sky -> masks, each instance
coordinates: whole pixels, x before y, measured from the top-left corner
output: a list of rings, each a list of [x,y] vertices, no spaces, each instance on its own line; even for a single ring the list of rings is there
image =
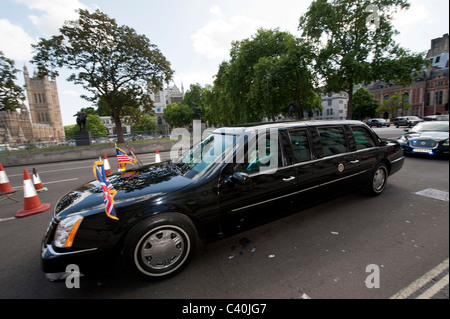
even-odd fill
[[[301,35],[297,28],[299,19],[307,10],[313,0],[173,0],[169,1],[137,0],[0,0],[0,49],[6,57],[14,60],[16,68],[22,70],[25,64],[32,75],[35,67],[29,62],[33,55],[31,44],[37,43],[40,38],[48,38],[59,33],[59,29],[66,20],[76,20],[78,16],[76,9],[80,8],[92,10],[99,9],[110,17],[115,19],[119,25],[126,25],[136,30],[137,34],[143,34],[155,44],[169,61],[174,72],[174,78],[170,85],[183,86],[186,92],[191,84],[211,84],[221,62],[228,59],[231,42],[251,37],[259,28],[272,29],[277,28],[297,36]],[[395,39],[401,46],[415,52],[425,52],[430,48],[431,40],[449,32],[449,0],[409,0],[410,8],[395,15],[394,26],[400,33]],[[94,106],[90,103],[79,96],[88,93],[79,85],[66,81],[71,72],[60,70],[60,75],[56,80],[64,125],[76,124],[76,118],[72,116],[83,107]],[[19,73],[17,85],[24,85],[23,74]]]

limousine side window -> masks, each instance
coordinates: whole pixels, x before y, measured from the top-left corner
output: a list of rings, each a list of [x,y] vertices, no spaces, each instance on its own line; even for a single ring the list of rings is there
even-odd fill
[[[362,127],[358,127],[354,126],[356,127],[351,127],[354,137],[356,145],[357,150],[359,150],[373,147],[377,146],[371,135],[366,128]]]
[[[255,148],[245,155],[245,163],[239,165],[234,169],[237,171],[241,171],[247,173],[253,173],[260,172],[260,167],[268,167],[272,164],[271,161],[277,160],[277,167],[283,166],[282,153],[282,149],[278,142],[278,154],[271,154],[270,141],[271,143],[270,136],[271,135],[267,135],[265,143],[265,152],[262,152],[266,155],[262,158],[259,158],[259,153],[258,151],[259,143],[256,143]]]
[[[305,161],[307,161],[311,159],[311,155],[309,143],[306,130],[300,130],[302,131],[289,132],[290,137],[291,141],[292,152],[294,163],[299,163]]]
[[[343,153],[347,152],[347,146],[344,129],[341,127],[332,127],[328,128],[318,128],[319,133],[321,142],[322,143],[323,153],[325,157]]]

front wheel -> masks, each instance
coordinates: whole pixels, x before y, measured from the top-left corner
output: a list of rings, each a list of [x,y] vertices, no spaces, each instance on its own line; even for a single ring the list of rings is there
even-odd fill
[[[197,233],[195,227],[191,221],[187,216],[176,213],[167,213],[151,217],[141,222],[132,229],[126,239],[123,253],[126,263],[133,271],[139,275],[149,279],[161,279],[172,275],[176,273],[186,266],[192,258],[195,252],[197,244]]]
[[[368,193],[373,196],[377,196],[383,192],[386,186],[388,179],[388,170],[386,165],[382,163],[380,163],[376,168],[371,176],[371,179],[368,181],[367,190]]]

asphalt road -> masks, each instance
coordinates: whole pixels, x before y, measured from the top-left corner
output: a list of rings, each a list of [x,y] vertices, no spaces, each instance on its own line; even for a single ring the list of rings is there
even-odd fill
[[[81,298],[222,299],[298,299],[302,298],[321,299],[344,299],[414,298],[418,297],[448,299],[449,213],[448,195],[449,189],[449,159],[436,159],[408,157],[402,170],[390,178],[387,188],[381,196],[373,198],[360,193],[354,193],[239,234],[207,245],[201,244],[193,261],[182,273],[164,281],[150,282],[139,280],[118,265],[110,265],[114,272],[110,274],[80,279],[80,288],[67,288],[64,282],[49,282],[40,269],[40,240],[51,218],[53,208],[60,197],[78,185],[93,179],[92,166],[94,160],[88,160],[40,165],[34,166],[38,171],[43,183],[49,190],[38,195],[42,203],[51,203],[51,210],[21,219],[14,218],[15,212],[23,207],[23,193],[21,189],[24,168],[31,172],[33,167],[10,167],[5,169],[12,186],[18,190],[13,197],[20,201],[3,200],[0,204],[0,298]],[[375,130],[383,137],[398,137],[404,129],[382,128]],[[144,163],[153,163],[154,153],[139,156]],[[114,168],[115,157],[109,161]],[[169,154],[164,152],[162,158],[168,158]]]

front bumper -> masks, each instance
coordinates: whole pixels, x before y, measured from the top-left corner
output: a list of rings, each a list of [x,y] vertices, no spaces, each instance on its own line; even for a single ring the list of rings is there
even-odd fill
[[[449,154],[449,149],[448,147],[444,147],[430,148],[429,149],[425,148],[414,148],[410,146],[407,144],[402,144],[403,153],[406,154],[416,154],[420,155],[437,156],[448,156]]]
[[[109,249],[89,248],[91,249],[77,250],[62,252],[56,251],[52,245],[42,242],[41,251],[41,267],[44,273],[53,273],[66,272],[67,267],[70,265],[77,265],[83,275],[84,274],[106,271],[113,268],[111,267],[114,254],[113,250]]]

